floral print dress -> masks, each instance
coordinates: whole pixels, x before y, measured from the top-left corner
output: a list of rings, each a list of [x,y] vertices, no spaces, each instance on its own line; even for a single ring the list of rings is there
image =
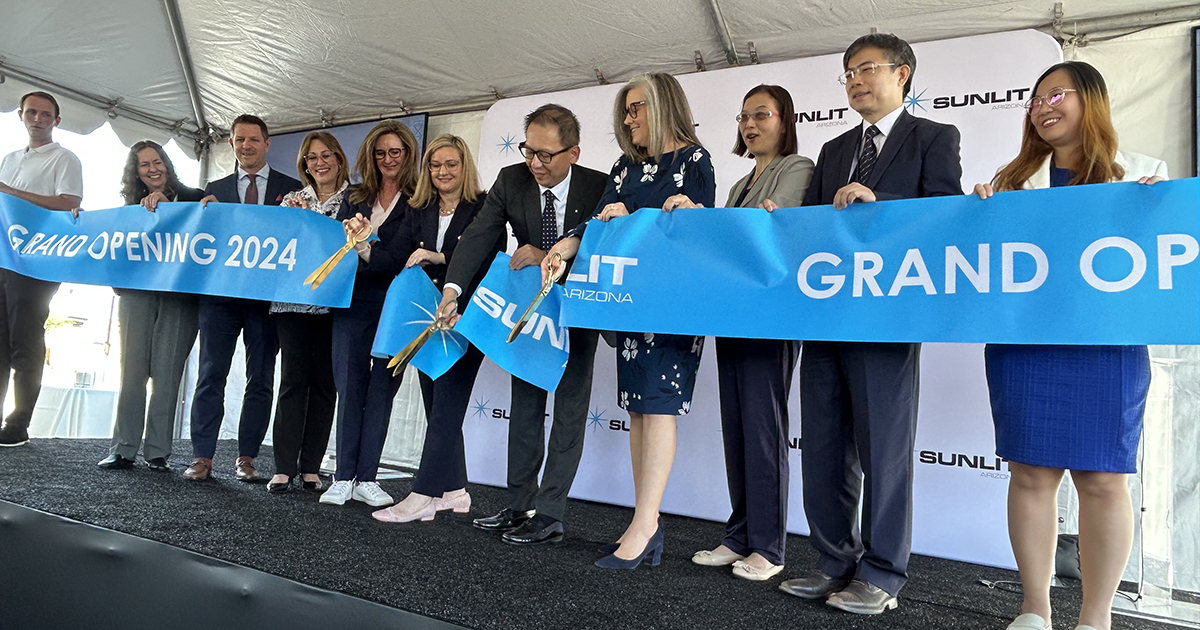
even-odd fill
[[[645,414],[682,415],[689,412],[704,339],[698,336],[626,332],[617,334],[617,378],[619,406],[629,412]],[[667,199],[675,194],[685,194],[695,203],[712,208],[715,202],[715,174],[709,154],[704,148],[695,145],[635,163],[623,156],[614,165],[605,191],[596,211],[611,203],[622,202],[630,212],[659,212]],[[582,235],[585,222],[571,235]]]

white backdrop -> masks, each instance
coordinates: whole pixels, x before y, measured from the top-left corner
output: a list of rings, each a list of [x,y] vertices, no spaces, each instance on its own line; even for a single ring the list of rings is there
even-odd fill
[[[923,351],[914,497],[914,552],[1001,566],[1014,566],[1006,532],[1005,503],[1007,472],[997,467],[980,345],[927,344]],[[1042,70],[1063,58],[1055,40],[1032,30],[916,44],[917,69],[906,106],[912,114],[956,125],[962,133],[963,188],[989,179],[998,167],[1017,153],[1028,86]],[[719,201],[723,201],[730,186],[753,167],[751,161],[731,154],[737,130],[734,119],[746,91],[760,83],[780,84],[792,93],[800,117],[799,152],[815,159],[822,144],[859,123],[835,77],[842,71],[841,54],[679,76],[698,124],[699,137],[714,156]],[[679,420],[678,455],[662,507],[667,512],[723,521],[729,513],[720,430],[714,347],[709,339],[690,414]],[[493,181],[499,169],[520,159],[515,146],[523,139],[523,116],[544,102],[557,102],[575,111],[581,123],[581,164],[607,173],[619,153],[611,132],[612,107],[619,84],[498,101],[483,118],[478,160],[483,182]],[[615,352],[601,342],[597,357],[584,457],[571,497],[632,506],[633,496],[626,430],[628,416],[615,405]],[[509,376],[487,361],[477,381],[465,424],[470,481],[503,486],[505,477]],[[800,488],[798,386],[794,384],[791,404],[792,460],[789,531],[807,534]]]

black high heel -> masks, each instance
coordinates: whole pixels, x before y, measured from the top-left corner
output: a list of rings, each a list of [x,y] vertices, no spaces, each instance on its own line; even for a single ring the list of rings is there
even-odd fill
[[[649,559],[650,566],[657,566],[661,563],[661,559],[664,548],[664,531],[660,524],[652,536],[643,552],[633,559],[627,560],[619,558],[613,553],[595,562],[595,566],[605,569],[634,570],[645,560]]]
[[[613,542],[611,543],[607,543],[597,548],[597,552],[603,555],[611,555],[619,548],[620,544],[619,542]],[[661,514],[657,519],[657,525],[660,530],[662,527]]]

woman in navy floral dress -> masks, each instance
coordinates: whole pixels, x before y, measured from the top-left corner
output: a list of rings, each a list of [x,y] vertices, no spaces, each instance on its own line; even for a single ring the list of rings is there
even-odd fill
[[[596,563],[601,568],[636,568],[644,558],[658,565],[664,541],[658,512],[675,454],[676,416],[689,412],[704,337],[636,332],[618,333],[617,362],[618,404],[630,414],[630,443],[635,492],[635,512],[632,522],[617,543],[605,547],[606,556]],[[612,169],[610,180],[593,219],[604,221],[638,212],[666,211],[697,205],[712,207],[715,200],[715,176],[710,156],[697,139],[690,107],[678,82],[666,73],[639,74],[620,90],[614,108],[614,132],[623,154]],[[576,255],[586,221],[567,234],[549,253],[559,253],[566,260]],[[551,254],[543,260],[543,274],[550,273]]]

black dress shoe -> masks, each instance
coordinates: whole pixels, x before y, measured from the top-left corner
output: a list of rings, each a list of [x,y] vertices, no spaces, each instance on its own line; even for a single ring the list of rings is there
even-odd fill
[[[524,524],[534,516],[535,510],[523,511],[516,511],[510,508],[505,508],[495,516],[473,519],[473,525],[478,528],[491,531],[497,531],[504,532],[516,529]]]
[[[544,515],[536,515],[517,529],[504,533],[502,539],[507,543],[515,545],[531,545],[543,543],[555,543],[561,541],[564,535],[564,524],[560,521]]]
[[[805,599],[825,599],[830,595],[843,589],[850,584],[850,580],[834,578],[819,572],[807,577],[790,579],[781,583],[779,588],[786,593]]]
[[[311,491],[319,491],[323,489],[324,485],[322,481],[319,477],[317,481],[312,481],[302,480],[302,486],[304,490]]]
[[[291,484],[291,479],[285,482],[271,482],[267,484],[267,491],[270,493],[281,493],[289,491]]]
[[[134,460],[126,458],[118,454],[112,454],[99,462],[98,463],[98,467],[105,469],[129,469],[135,464]]]
[[[151,470],[159,472],[166,472],[170,471],[170,468],[165,457],[157,457],[145,460],[146,466]]]

